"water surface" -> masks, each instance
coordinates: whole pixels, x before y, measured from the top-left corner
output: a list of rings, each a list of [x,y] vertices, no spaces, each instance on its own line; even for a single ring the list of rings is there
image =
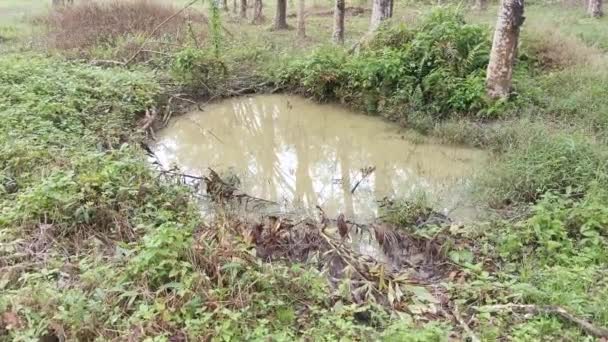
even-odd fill
[[[234,98],[206,106],[203,111],[195,111],[173,119],[167,128],[160,132],[155,150],[164,167],[175,164],[185,172],[196,175],[203,174],[209,166],[221,174],[235,174],[240,181],[240,189],[254,196],[279,202],[286,208],[294,207],[312,210],[318,204],[330,215],[344,213],[348,218],[365,219],[376,216],[378,212],[377,200],[387,197],[392,198],[417,196],[423,192],[434,202],[436,209],[455,217],[471,216],[472,207],[467,198],[467,185],[473,173],[483,165],[485,154],[479,150],[429,143],[412,143],[406,133],[396,125],[378,118],[355,113],[338,105],[318,104],[300,97],[281,95],[257,95],[259,96]],[[365,171],[375,167],[372,173],[364,178]],[[363,178],[353,194],[352,188]]]

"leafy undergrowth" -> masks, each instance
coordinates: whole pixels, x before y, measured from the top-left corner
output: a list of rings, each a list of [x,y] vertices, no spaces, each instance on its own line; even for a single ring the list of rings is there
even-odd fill
[[[359,53],[351,54],[339,49],[320,49],[311,56],[292,62],[279,73],[279,78],[289,89],[307,94],[321,100],[338,100],[370,113],[380,113],[386,116],[404,120],[413,125],[420,125],[416,121],[435,120],[453,116],[469,116],[477,118],[495,117],[500,104],[491,104],[485,97],[485,70],[487,66],[490,46],[489,31],[481,26],[467,23],[457,10],[441,9],[430,13],[414,27],[399,26],[395,27],[385,26],[371,41],[363,42]]]
[[[530,218],[515,224],[502,222],[481,227],[487,243],[493,246],[486,255],[494,260],[501,260],[501,271],[485,277],[482,281],[474,282],[467,286],[469,290],[481,291],[492,302],[509,301],[561,306],[580,318],[595,322],[598,326],[608,327],[608,312],[604,303],[608,295],[607,275],[608,219],[607,201],[605,189],[592,192],[577,200],[567,195],[546,194],[534,208]],[[549,338],[561,340],[585,340],[581,332],[554,316],[539,316],[527,321],[510,317],[481,314],[479,318],[482,331],[491,339],[501,335],[507,330],[514,340],[535,340]]]
[[[137,121],[146,110],[156,105],[161,88],[148,69],[104,69],[35,56],[0,56],[0,245],[0,340],[13,341],[37,340],[41,336],[80,340],[348,340],[437,341],[466,337],[466,325],[483,340],[592,340],[578,325],[555,314],[522,314],[495,305],[526,304],[559,306],[597,326],[608,326],[608,267],[608,214],[606,150],[590,138],[548,133],[546,126],[521,121],[494,126],[481,126],[472,135],[456,120],[442,134],[483,146],[494,145],[502,154],[484,186],[490,201],[498,206],[533,203],[530,211],[518,218],[459,226],[427,208],[424,202],[392,202],[385,210],[385,220],[408,234],[409,240],[377,226],[376,238],[390,253],[413,254],[418,247],[448,270],[433,284],[444,297],[434,315],[420,315],[415,304],[403,303],[398,310],[382,302],[354,301],[349,289],[335,288],[315,265],[262,260],[246,237],[235,233],[234,222],[202,222],[190,189],[177,179],[152,171],[140,146],[145,134],[137,130]],[[427,119],[495,117],[504,107],[486,102],[483,93],[483,78],[489,46],[488,30],[464,22],[459,14],[437,11],[413,28],[384,28],[376,39],[363,45],[357,56],[330,49],[292,63],[282,70],[281,79],[288,88],[324,99],[338,99],[370,112],[378,112],[424,126]],[[587,119],[595,132],[603,132],[606,122],[601,95],[590,101],[588,95],[602,93],[605,75],[575,63],[576,58],[554,58],[554,51],[540,47],[545,59],[528,59],[553,72],[516,79],[521,94],[516,103],[555,117]],[[186,46],[170,58],[174,78],[192,86],[220,89],[233,82],[247,91],[260,80],[224,79],[234,72],[236,61],[259,61],[261,50],[212,51]],[[387,275],[382,274],[368,283],[385,292]],[[389,285],[387,300],[397,295]],[[454,317],[459,311],[464,323]]]
[[[573,134],[557,133],[552,134],[545,131],[535,135],[524,137],[520,136],[516,144],[498,157],[498,161],[491,166],[480,182],[480,191],[484,193],[485,199],[492,205],[496,206],[509,205],[515,203],[534,203],[545,193],[550,192],[563,194],[568,193],[573,197],[582,196],[595,187],[608,187],[608,151],[602,145],[594,144],[590,139]]]
[[[244,242],[232,236],[222,224],[207,226],[202,222],[188,188],[151,170],[139,146],[143,134],[134,134],[137,115],[153,104],[160,88],[148,72],[102,69],[33,56],[9,57],[0,58],[0,118],[3,123],[0,130],[0,278],[0,339],[14,341],[36,339],[41,336],[55,336],[71,340],[114,339],[195,340],[199,339],[236,340],[311,338],[323,340],[377,338],[382,334],[396,338],[438,339],[446,334],[444,328],[434,325],[416,328],[373,305],[354,305],[331,291],[325,279],[313,268],[276,262],[266,263],[252,256]],[[360,318],[363,311],[374,320]]]

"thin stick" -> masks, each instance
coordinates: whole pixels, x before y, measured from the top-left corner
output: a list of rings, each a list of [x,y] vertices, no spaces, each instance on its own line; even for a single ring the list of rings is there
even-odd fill
[[[473,308],[478,311],[487,312],[518,311],[530,314],[554,314],[571,323],[575,324],[588,334],[600,338],[608,338],[608,329],[601,327],[596,327],[591,323],[586,321],[571,314],[563,308],[556,306],[542,305],[544,306],[521,304],[506,304],[502,305],[492,305]]]
[[[164,20],[153,29],[147,36],[144,40],[139,48],[124,64],[124,65],[128,65],[129,64],[142,52],[145,45],[148,41],[162,26],[175,17],[183,12],[188,8],[195,4],[198,0],[193,0],[187,4],[181,9],[175,13]]]
[[[176,172],[169,170],[161,170],[160,173],[164,174],[168,174],[173,176],[177,176],[185,178],[193,179],[198,180],[203,180],[206,178],[202,177],[196,176],[183,173]]]
[[[355,184],[351,190],[351,195],[352,193],[353,195],[357,188],[363,180],[364,180],[375,171],[376,167],[375,166],[365,170],[361,179]]]
[[[464,320],[460,314],[457,307],[453,307],[455,308],[451,310],[451,314],[460,325],[465,331],[473,342],[479,342],[481,341]],[[442,309],[440,310],[444,311],[444,315],[449,313]]]

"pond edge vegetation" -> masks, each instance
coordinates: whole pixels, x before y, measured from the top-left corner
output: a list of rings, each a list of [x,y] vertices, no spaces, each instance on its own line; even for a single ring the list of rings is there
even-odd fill
[[[0,268],[0,339],[25,340],[48,336],[80,340],[133,338],[154,340],[217,339],[334,339],[445,340],[451,334],[491,340],[506,336],[523,341],[543,337],[582,339],[589,329],[547,309],[546,305],[567,307],[571,315],[608,325],[606,272],[608,212],[606,208],[606,148],[588,135],[558,130],[547,134],[547,126],[524,122],[481,139],[479,144],[502,152],[499,162],[482,187],[490,204],[507,212],[523,207],[510,216],[467,226],[438,225],[420,228],[412,225],[411,213],[422,209],[407,202],[394,207],[388,220],[408,236],[425,241],[441,238],[439,254],[458,267],[448,274],[441,292],[450,299],[440,313],[428,314],[437,294],[418,289],[396,295],[397,287],[382,285],[390,276],[376,279],[372,288],[381,289],[394,303],[358,302],[347,287],[331,288],[316,266],[278,261],[266,262],[252,254],[252,242],[237,233],[232,221],[202,222],[188,187],[179,178],[151,170],[141,147],[154,120],[168,119],[160,110],[188,94],[212,99],[265,89],[303,92],[319,99],[344,101],[368,112],[382,114],[431,134],[449,134],[442,125],[457,125],[468,121],[491,132],[493,120],[525,115],[523,108],[560,115],[574,115],[571,104],[545,98],[543,89],[531,87],[532,79],[551,85],[568,76],[569,70],[549,77],[537,70],[537,55],[522,51],[515,75],[517,96],[510,101],[490,101],[486,98],[483,75],[490,48],[488,29],[466,23],[462,15],[451,10],[434,11],[416,27],[384,27],[355,56],[331,47],[273,69],[247,69],[264,56],[251,57],[260,51],[235,51],[220,37],[224,31],[211,10],[211,49],[199,48],[195,40],[166,60],[153,60],[147,67],[134,64],[132,70],[98,67],[37,55],[0,56],[0,118],[4,124],[0,130]],[[536,305],[538,315],[528,319],[515,312],[524,305]],[[606,120],[599,115],[588,132],[602,132]],[[181,87],[169,89],[161,85],[164,79],[177,79]],[[168,64],[163,80],[152,68]]]

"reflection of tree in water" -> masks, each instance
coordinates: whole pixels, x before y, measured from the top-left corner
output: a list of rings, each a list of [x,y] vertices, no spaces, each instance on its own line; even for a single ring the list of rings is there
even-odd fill
[[[416,192],[421,188],[436,191],[445,184],[454,185],[453,177],[467,174],[463,167],[469,164],[458,155],[475,156],[457,149],[427,144],[413,145],[400,139],[380,121],[343,112],[336,108],[311,106],[303,100],[289,98],[294,108],[288,108],[285,97],[236,98],[225,105],[219,104],[200,114],[178,118],[175,125],[161,139],[165,145],[166,159],[176,162],[186,170],[195,170],[194,174],[203,172],[209,166],[220,171],[233,167],[242,179],[243,190],[257,197],[298,202],[309,208],[317,204],[342,212],[348,217],[355,213],[367,216],[377,211],[375,201],[384,197],[400,197]],[[377,169],[361,183],[353,196],[349,190],[362,176],[360,169],[374,165]]]
[[[304,129],[296,129],[290,136],[288,133],[287,137],[292,137],[293,141],[288,141],[293,143],[295,149],[295,153],[297,157],[297,166],[295,172],[296,184],[295,191],[295,195],[300,197],[295,200],[301,201],[303,205],[309,207],[318,204],[317,197],[313,187],[312,178],[309,171],[311,162],[310,159],[311,143]]]
[[[343,199],[343,206],[344,214],[348,217],[352,218],[354,215],[353,195],[350,188],[352,183],[350,175],[351,171],[350,159],[346,144],[350,142],[344,139],[338,138],[337,149],[337,157],[340,163],[341,179],[341,188]]]

